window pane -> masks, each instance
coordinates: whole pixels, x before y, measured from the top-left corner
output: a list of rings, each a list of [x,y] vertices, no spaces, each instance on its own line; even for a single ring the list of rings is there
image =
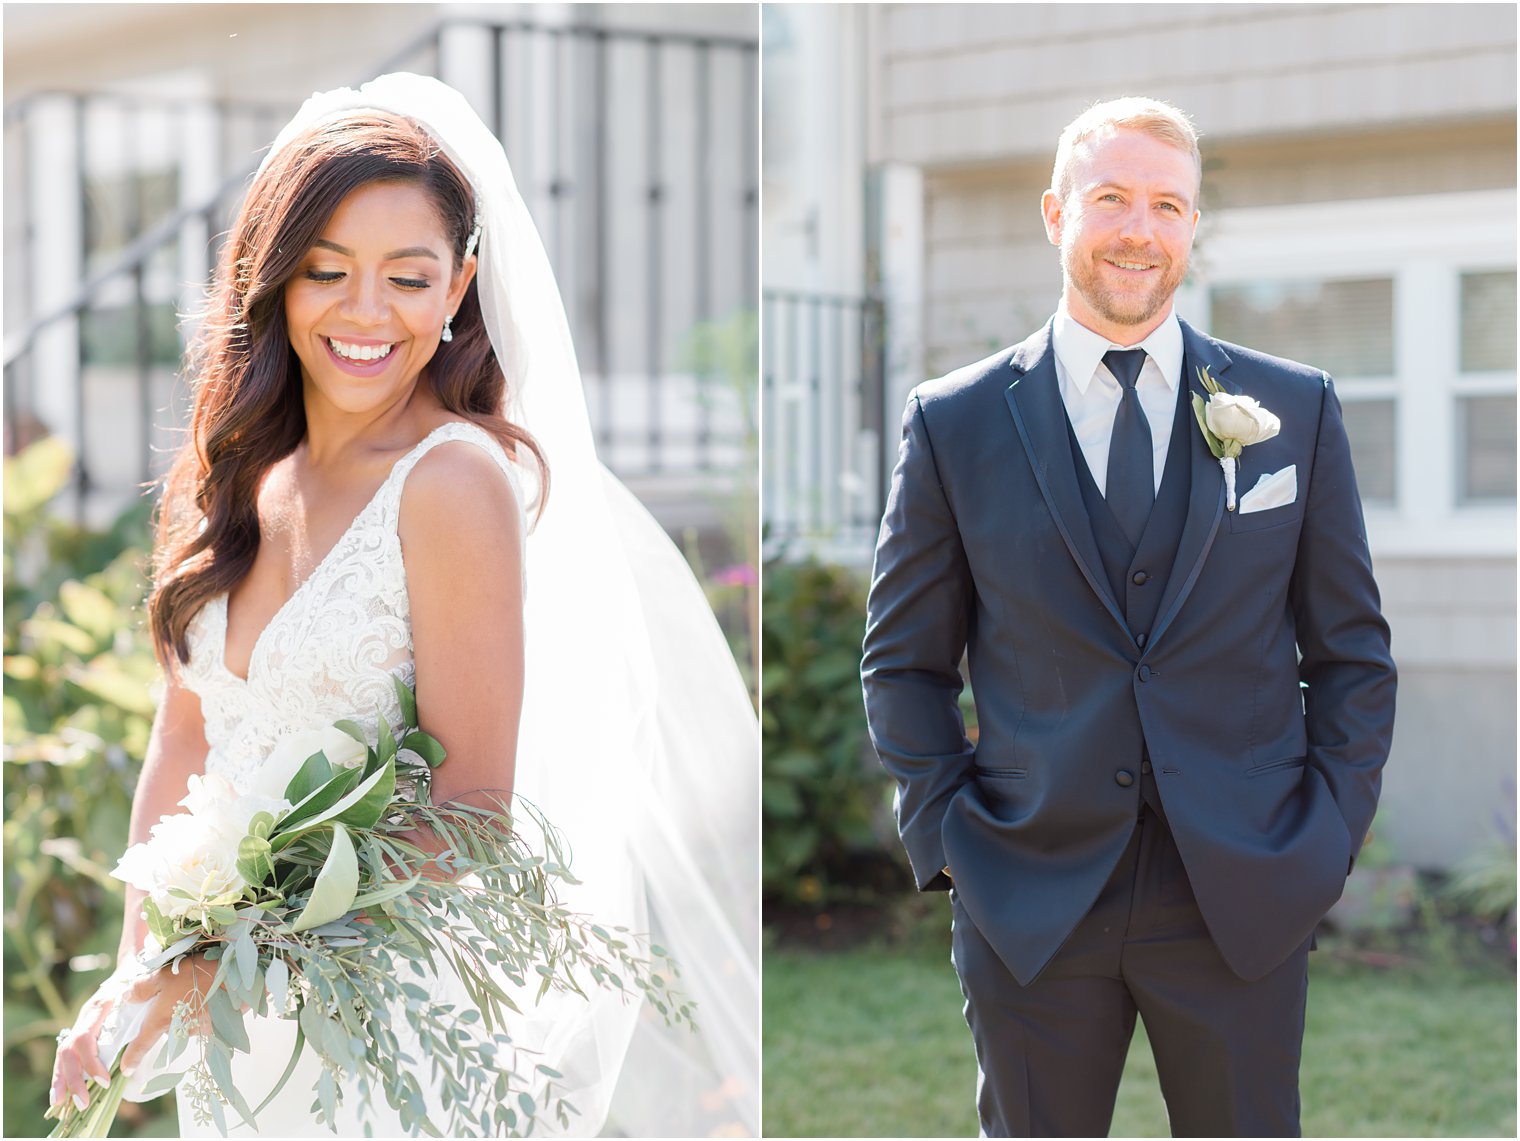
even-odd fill
[[[1489,371],[1513,371],[1516,367],[1516,272],[1509,271],[1461,274],[1461,349],[1460,368],[1462,372]],[[1514,494],[1512,479],[1510,495]]]
[[[1351,446],[1352,457],[1359,490],[1364,503],[1393,504],[1396,493],[1394,401],[1390,400],[1363,400],[1343,403],[1344,420]]]
[[[1393,281],[1385,279],[1326,281],[1273,281],[1214,287],[1211,291],[1211,330],[1214,336],[1328,371],[1333,377],[1390,376],[1394,371],[1393,332]]]
[[[1459,494],[1463,500],[1515,500],[1517,492],[1516,469],[1516,427],[1517,401],[1514,395],[1468,397],[1460,400],[1459,427]]]

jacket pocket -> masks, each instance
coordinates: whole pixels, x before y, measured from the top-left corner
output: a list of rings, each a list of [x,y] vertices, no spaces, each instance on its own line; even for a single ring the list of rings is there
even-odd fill
[[[986,767],[978,766],[975,770],[976,776],[981,777],[1020,779],[1027,777],[1027,769],[1023,768],[995,767]]]
[[[1227,512],[1229,531],[1238,534],[1270,529],[1299,521],[1302,515],[1302,503],[1296,502],[1264,510],[1242,514],[1238,509],[1234,512]]]
[[[1288,768],[1303,767],[1306,763],[1306,758],[1302,756],[1296,756],[1267,761],[1249,767],[1246,771],[1247,776],[1255,776],[1264,773]]]

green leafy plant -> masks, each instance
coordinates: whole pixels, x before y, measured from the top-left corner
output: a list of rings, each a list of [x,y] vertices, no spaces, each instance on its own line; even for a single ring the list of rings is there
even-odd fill
[[[687,557],[700,581],[754,697],[758,669],[756,632],[759,625],[759,539],[757,486],[759,439],[757,416],[759,340],[758,314],[751,308],[740,308],[722,320],[698,324],[686,334],[679,357],[682,366],[690,369],[699,379],[698,401],[713,414],[733,410],[739,423],[739,455],[731,482],[714,496],[722,521],[726,548],[721,559],[704,560],[693,537],[685,543]]]
[[[140,501],[104,532],[83,528],[59,516],[51,505],[70,480],[74,459],[66,444],[46,437],[4,463],[5,592],[4,651],[4,1019],[5,1133],[9,1136],[41,1135],[56,1033],[72,1023],[79,1007],[113,968],[123,909],[122,887],[107,872],[128,841],[130,805],[151,727],[156,666],[142,622],[149,504]],[[130,1131],[153,1131],[174,1104],[124,1105],[119,1124]]]
[[[794,563],[777,559],[767,563],[763,583],[764,602],[762,700],[763,751],[762,790],[764,842],[763,873],[766,897],[791,904],[820,905],[845,896],[870,894],[882,864],[902,862],[890,815],[891,781],[877,763],[868,741],[859,676],[865,609],[865,584],[858,572],[812,560]]]

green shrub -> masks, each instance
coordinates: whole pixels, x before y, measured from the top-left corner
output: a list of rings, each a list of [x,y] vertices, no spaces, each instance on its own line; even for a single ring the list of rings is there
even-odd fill
[[[788,903],[821,904],[870,893],[882,880],[882,865],[892,867],[891,880],[905,889],[907,873],[895,874],[903,862],[890,814],[891,782],[874,757],[867,734],[859,675],[865,608],[865,583],[857,572],[811,560],[795,563],[776,559],[767,563],[763,580],[762,674],[764,887],[767,898]]]
[[[47,506],[67,480],[73,463],[65,445],[48,438],[5,463],[4,782],[4,1017],[5,1135],[41,1136],[56,1033],[73,1022],[77,1009],[114,966],[123,906],[122,885],[108,875],[127,844],[131,798],[148,742],[157,672],[143,624],[148,505],[139,503],[106,532],[90,532],[49,515]],[[124,1108],[118,1127],[137,1132],[172,1112],[172,1099]]]

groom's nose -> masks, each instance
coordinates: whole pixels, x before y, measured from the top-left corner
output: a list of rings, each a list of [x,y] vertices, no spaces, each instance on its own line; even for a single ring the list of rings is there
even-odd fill
[[[1120,222],[1120,237],[1138,244],[1149,244],[1153,235],[1153,222],[1149,206],[1143,202],[1136,202],[1128,205]]]

